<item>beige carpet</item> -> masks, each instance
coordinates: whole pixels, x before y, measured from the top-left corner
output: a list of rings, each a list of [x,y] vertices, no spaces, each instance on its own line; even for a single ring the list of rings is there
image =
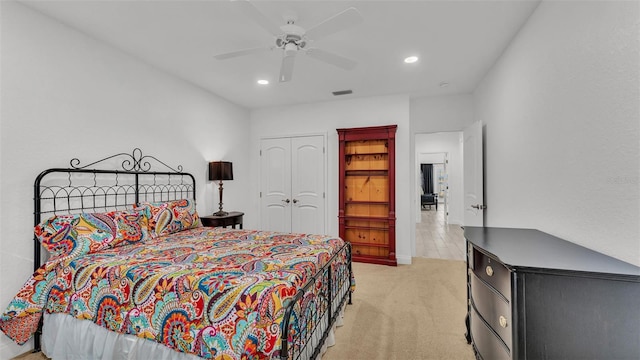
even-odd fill
[[[474,359],[472,348],[466,342],[464,321],[466,313],[466,266],[463,261],[414,258],[412,266],[402,265],[391,267],[358,263],[352,264],[356,281],[356,290],[353,296],[353,304],[347,306],[344,319],[345,325],[336,329],[336,344],[325,353],[322,360],[365,359],[421,359],[453,359],[457,360]]]
[[[353,296],[353,304],[346,307],[344,325],[336,329],[336,345],[328,350],[321,359],[326,360],[354,360],[358,359],[411,360],[473,360],[474,356],[470,345],[466,343],[464,336],[464,320],[466,313],[466,267],[463,261],[414,258],[412,266],[402,265],[395,267],[357,263],[352,264],[356,280],[356,290]],[[41,353],[20,357],[20,360],[40,360],[45,358]]]

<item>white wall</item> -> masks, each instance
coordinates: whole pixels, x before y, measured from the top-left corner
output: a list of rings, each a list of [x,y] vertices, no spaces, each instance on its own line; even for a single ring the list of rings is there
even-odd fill
[[[412,164],[410,160],[409,97],[402,95],[397,95],[317,103],[286,107],[280,107],[256,110],[251,113],[252,177],[259,178],[259,144],[262,137],[327,133],[328,197],[327,201],[328,217],[327,233],[338,236],[338,141],[336,128],[345,128],[397,124],[396,143],[396,213],[397,217],[396,230],[396,248],[398,263],[411,263],[411,254],[410,227],[415,227],[410,218],[410,206],[413,196],[413,191],[409,184],[410,178],[402,174],[410,174]],[[252,211],[259,213],[259,182],[252,185],[253,203]]]
[[[440,133],[416,134],[415,139],[415,152],[418,159],[420,159],[420,154],[427,153],[447,153],[449,162],[446,167],[448,176],[449,188],[449,198],[447,199],[448,223],[462,225],[464,204],[463,193],[463,158],[461,138],[461,132],[442,132]],[[420,160],[416,164],[416,173],[419,178],[419,168]],[[419,194],[420,186],[416,179],[416,190]],[[419,207],[416,222],[420,220]]]
[[[119,152],[131,152],[136,146],[141,148],[144,154],[153,155],[171,165],[182,165],[185,171],[194,173],[198,184],[197,201],[199,213],[212,213],[216,205],[214,199],[217,194],[215,185],[207,181],[207,161],[221,159],[233,161],[236,180],[225,182],[225,208],[248,209],[249,197],[245,190],[250,183],[248,146],[249,118],[248,111],[136,60],[127,55],[44,16],[20,4],[1,1],[1,69],[0,152],[0,305],[2,311],[32,272],[33,181],[42,170],[52,167],[68,167],[70,158],[77,157],[85,163]],[[32,342],[20,348],[4,336],[0,336],[0,358],[7,359],[29,350]],[[247,214],[250,222],[253,215]]]
[[[410,107],[411,121],[411,129],[413,134],[424,133],[434,133],[441,132],[460,131],[472,124],[474,118],[473,109],[473,96],[470,94],[458,94],[456,95],[425,97],[411,99]]]
[[[640,266],[640,81],[639,2],[587,1],[543,1],[499,60],[474,93],[476,118],[485,122],[485,180],[486,226],[535,228]]]
[[[443,152],[420,152],[416,151],[417,157],[417,164],[442,164],[445,162],[446,154]],[[418,139],[416,139],[416,150],[420,145],[418,143]],[[416,136],[418,137],[421,135],[419,134]]]

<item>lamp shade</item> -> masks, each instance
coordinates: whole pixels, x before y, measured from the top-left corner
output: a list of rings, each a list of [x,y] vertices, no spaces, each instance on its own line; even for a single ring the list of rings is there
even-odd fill
[[[209,163],[209,180],[215,181],[228,180],[233,180],[233,171],[231,162],[221,161],[215,161]]]

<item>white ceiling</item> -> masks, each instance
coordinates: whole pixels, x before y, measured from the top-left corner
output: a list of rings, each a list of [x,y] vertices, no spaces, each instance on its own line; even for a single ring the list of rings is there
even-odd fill
[[[452,1],[253,1],[254,6],[277,24],[284,25],[283,14],[294,12],[299,20],[295,24],[307,29],[346,8],[355,7],[365,20],[357,25],[313,42],[313,46],[356,60],[359,65],[353,70],[347,71],[300,54],[296,60],[292,82],[278,83],[282,53],[277,50],[225,60],[214,60],[215,55],[241,49],[271,45],[275,38],[246,16],[232,1],[177,0],[173,1],[62,1],[48,0],[44,1],[22,1],[30,7],[59,20],[93,37],[101,40],[167,72],[193,83],[239,105],[251,108],[335,100],[332,91],[350,89],[354,92],[339,99],[394,94],[409,94],[413,97],[472,92],[536,7],[540,1],[498,1],[494,0]],[[415,54],[421,58],[416,64],[403,64],[404,57]],[[270,79],[271,84],[265,86],[255,83],[260,78]],[[450,83],[448,87],[439,87],[440,82]]]

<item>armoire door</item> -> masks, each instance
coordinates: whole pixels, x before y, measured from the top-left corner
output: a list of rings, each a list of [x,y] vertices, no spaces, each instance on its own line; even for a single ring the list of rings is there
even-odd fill
[[[263,139],[261,143],[261,229],[287,232],[325,234],[325,165],[324,142],[323,136],[302,136],[287,138]]]

